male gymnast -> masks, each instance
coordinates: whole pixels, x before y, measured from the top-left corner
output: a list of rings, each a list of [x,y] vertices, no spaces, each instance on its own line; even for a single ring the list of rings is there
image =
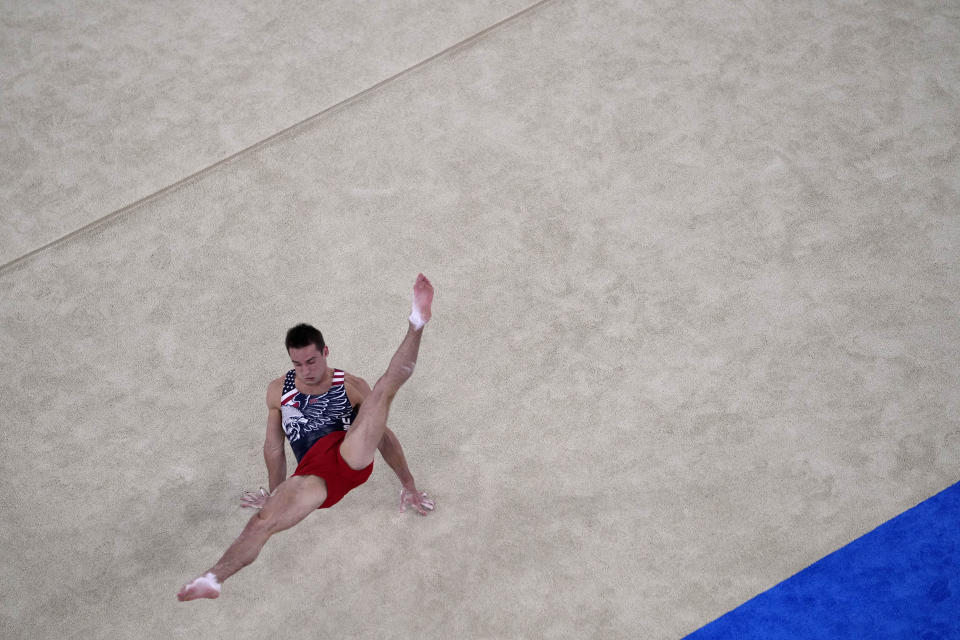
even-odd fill
[[[421,272],[415,282],[412,308],[407,333],[384,374],[371,390],[364,380],[327,367],[328,347],[318,348],[307,325],[297,326],[288,333],[287,349],[295,368],[286,377],[275,380],[268,387],[267,400],[269,411],[264,454],[268,470],[270,493],[246,494],[242,506],[258,509],[239,536],[214,566],[181,589],[177,596],[180,601],[218,597],[225,580],[254,561],[271,535],[290,528],[318,508],[329,508],[371,476],[375,451],[379,450],[401,479],[401,510],[410,505],[424,516],[435,504],[425,493],[417,491],[396,437],[386,426],[389,407],[398,390],[414,372],[423,328],[431,316],[433,286]],[[289,441],[298,461],[297,470],[285,480],[284,434]]]

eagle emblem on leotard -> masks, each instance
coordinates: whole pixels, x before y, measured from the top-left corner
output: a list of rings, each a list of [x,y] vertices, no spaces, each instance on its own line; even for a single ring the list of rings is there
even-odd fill
[[[350,411],[348,407],[349,401],[345,394],[314,396],[299,394],[295,401],[281,406],[284,432],[291,443],[297,441],[302,437],[311,437],[315,439],[341,429],[345,416],[349,422]]]

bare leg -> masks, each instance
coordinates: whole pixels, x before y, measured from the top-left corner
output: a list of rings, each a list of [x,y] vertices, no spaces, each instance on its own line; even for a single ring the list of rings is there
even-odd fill
[[[433,294],[433,286],[423,274],[419,274],[414,287],[413,306],[407,333],[384,374],[376,383],[362,405],[354,422],[341,445],[340,454],[350,467],[358,470],[367,467],[372,461],[385,432],[390,404],[399,389],[411,376],[415,368],[424,324],[430,319]]]
[[[303,519],[324,502],[327,496],[326,482],[321,478],[312,476],[293,476],[279,485],[275,493],[267,501],[263,508],[251,518],[241,534],[227,550],[221,559],[202,576],[184,586],[178,594],[178,600],[185,601],[200,598],[215,598],[219,596],[221,583],[244,567],[253,562],[266,542],[272,534],[288,529]]]

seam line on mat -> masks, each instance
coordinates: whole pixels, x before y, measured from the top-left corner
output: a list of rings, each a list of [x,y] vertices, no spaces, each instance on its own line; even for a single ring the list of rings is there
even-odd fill
[[[0,275],[13,270],[38,254],[65,243],[80,235],[125,215],[161,197],[169,194],[202,178],[219,168],[234,161],[244,155],[258,150],[278,139],[294,132],[323,117],[339,110],[392,82],[419,69],[433,61],[468,45],[508,23],[536,10],[544,5],[554,2],[554,0],[542,0],[517,12],[393,75],[371,86],[328,107],[317,113],[241,150],[230,155],[174,183],[68,233],[0,266]]]

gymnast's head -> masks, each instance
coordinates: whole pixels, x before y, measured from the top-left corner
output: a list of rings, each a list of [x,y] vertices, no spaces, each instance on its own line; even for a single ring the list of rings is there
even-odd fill
[[[306,324],[300,324],[288,330],[285,342],[287,350],[298,376],[307,383],[312,383],[320,381],[326,372],[326,358],[329,354],[329,350],[326,346],[321,332],[313,326]]]

